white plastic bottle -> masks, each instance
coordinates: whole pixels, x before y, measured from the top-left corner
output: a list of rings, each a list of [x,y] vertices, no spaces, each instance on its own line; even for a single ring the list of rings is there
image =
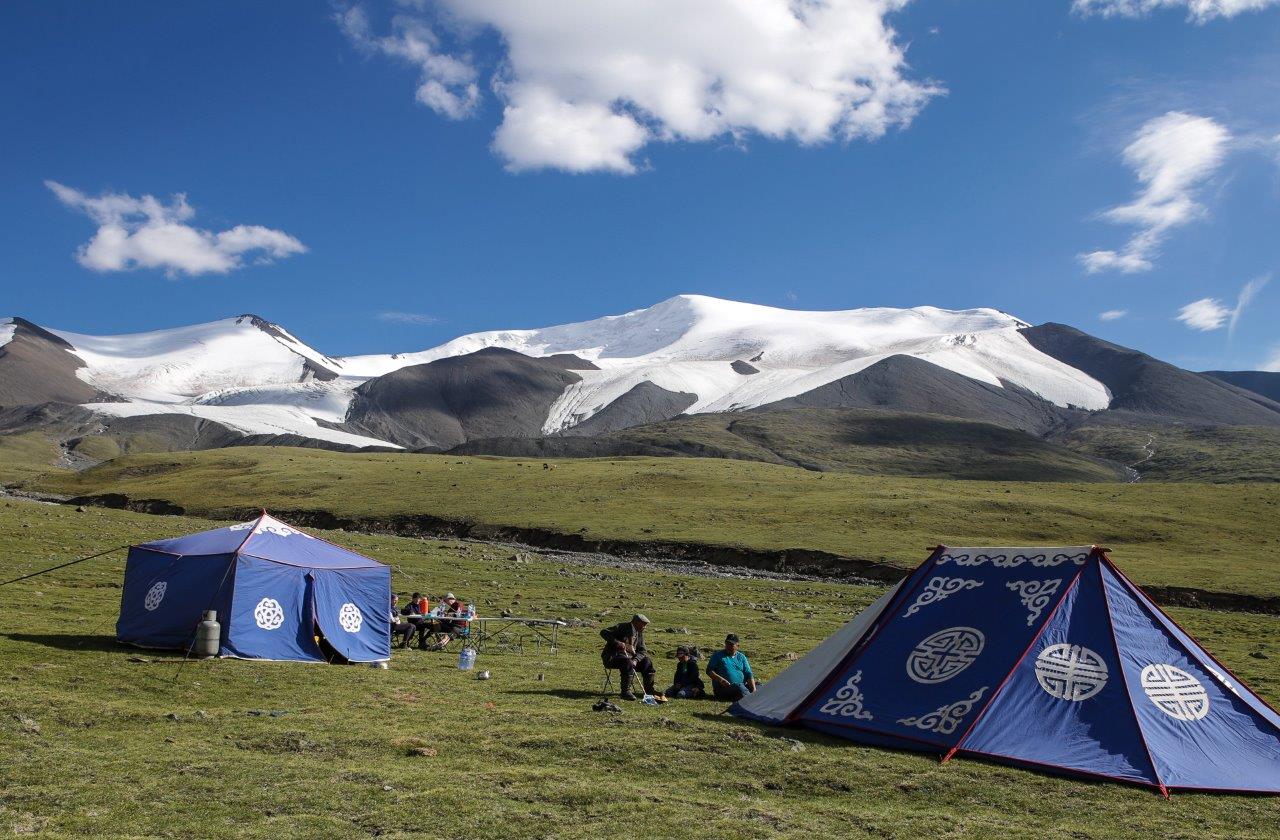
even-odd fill
[[[470,647],[464,647],[461,651],[458,658],[457,667],[462,670],[467,671],[472,670],[474,666],[476,658],[476,652],[474,648]]]

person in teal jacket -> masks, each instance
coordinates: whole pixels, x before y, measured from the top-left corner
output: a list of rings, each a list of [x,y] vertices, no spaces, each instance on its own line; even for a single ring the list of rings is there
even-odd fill
[[[726,636],[724,649],[713,654],[708,661],[706,671],[711,681],[714,697],[719,700],[735,702],[756,690],[757,683],[746,655],[739,650],[739,637],[731,633]]]

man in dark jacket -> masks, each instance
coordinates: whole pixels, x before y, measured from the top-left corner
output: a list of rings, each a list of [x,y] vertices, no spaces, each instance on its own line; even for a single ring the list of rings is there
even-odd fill
[[[636,697],[632,690],[632,680],[637,671],[641,676],[645,693],[653,696],[660,702],[665,702],[665,698],[657,692],[654,684],[655,668],[649,656],[644,640],[644,629],[650,622],[644,615],[636,614],[631,620],[602,630],[600,634],[606,643],[601,656],[605,668],[619,670],[621,674],[621,699],[634,701]]]

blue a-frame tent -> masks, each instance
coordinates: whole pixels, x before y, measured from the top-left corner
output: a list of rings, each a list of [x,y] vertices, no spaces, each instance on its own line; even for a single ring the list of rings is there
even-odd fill
[[[774,724],[795,724],[867,744],[975,757],[1052,771],[1149,785],[1167,794],[1171,788],[1280,794],[1280,716],[1175,623],[1095,546],[1051,548],[938,548],[918,569],[806,656],[730,709],[734,714]]]
[[[189,649],[204,610],[216,610],[222,631],[219,654],[226,657],[323,662],[328,660],[316,640],[317,630],[340,656],[351,662],[374,662],[390,659],[390,568],[364,556],[315,537],[275,519],[265,512],[255,521],[129,548],[116,638],[123,642],[147,647]]]

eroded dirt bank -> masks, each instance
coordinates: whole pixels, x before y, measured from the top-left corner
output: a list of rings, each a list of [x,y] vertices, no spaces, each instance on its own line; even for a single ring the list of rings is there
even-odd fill
[[[275,509],[272,514],[300,526],[404,537],[465,539],[576,555],[589,562],[616,562],[621,565],[644,564],[677,572],[716,573],[776,578],[819,579],[853,583],[892,583],[902,578],[907,570],[876,561],[809,549],[770,550],[663,540],[640,541],[601,539],[546,529],[497,525],[418,514],[381,517],[351,517],[313,509]],[[1265,597],[1172,586],[1144,587],[1160,605],[1280,615],[1280,596]],[[74,505],[93,505],[160,515],[196,515],[216,519],[247,520],[259,515],[259,509],[240,507],[190,510],[160,499],[132,499],[122,494],[112,493],[68,498],[34,494],[28,497]]]

